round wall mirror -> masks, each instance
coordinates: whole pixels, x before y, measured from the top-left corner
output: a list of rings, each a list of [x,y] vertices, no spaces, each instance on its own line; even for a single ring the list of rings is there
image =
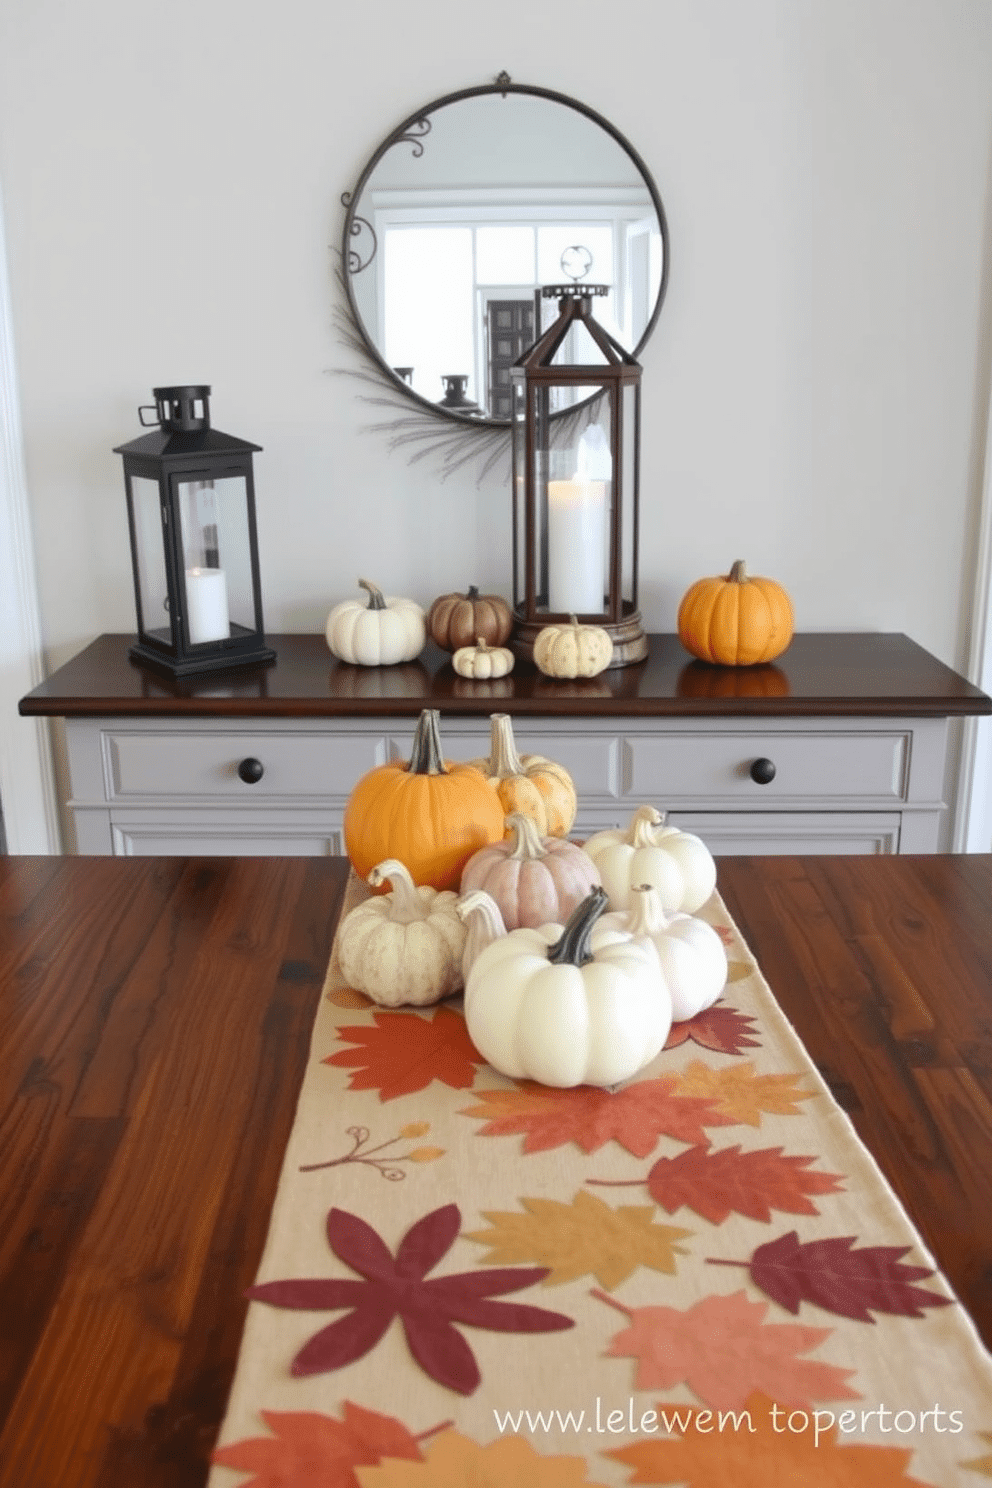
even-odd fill
[[[572,282],[609,285],[609,295],[596,300],[596,317],[625,348],[637,356],[654,328],[664,298],[669,258],[667,227],[658,188],[637,152],[609,122],[581,103],[549,90],[513,83],[504,74],[493,84],[446,95],[411,115],[378,146],[344,203],[347,207],[342,250],[344,282],[354,324],[379,370],[426,412],[488,428],[509,424],[510,369],[557,313],[555,301],[540,298],[543,284]]]

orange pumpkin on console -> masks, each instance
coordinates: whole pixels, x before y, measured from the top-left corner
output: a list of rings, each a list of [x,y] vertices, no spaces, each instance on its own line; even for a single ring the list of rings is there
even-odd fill
[[[346,805],[343,824],[346,851],[357,874],[366,879],[374,866],[388,859],[397,859],[406,867],[416,885],[457,890],[463,866],[479,848],[501,840],[505,834],[504,812],[498,798],[481,772],[469,764],[445,762],[442,753],[437,710],[425,709],[418,720],[409,764],[397,761],[372,769],[357,782]]]
[[[691,586],[683,598],[678,611],[677,627],[681,643],[691,654],[704,661],[729,666],[747,666],[771,661],[783,653],[791,641],[794,629],[794,613],[789,595],[775,580],[747,575],[743,560],[737,560],[727,576],[701,579]]]

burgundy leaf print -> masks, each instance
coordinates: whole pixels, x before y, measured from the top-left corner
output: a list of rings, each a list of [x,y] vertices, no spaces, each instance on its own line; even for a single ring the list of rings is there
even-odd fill
[[[487,1269],[431,1278],[427,1275],[449,1250],[461,1228],[461,1211],[452,1203],[425,1215],[406,1232],[394,1257],[378,1233],[357,1215],[333,1207],[327,1215],[327,1236],[332,1251],[366,1280],[321,1278],[289,1279],[255,1285],[246,1292],[250,1298],[281,1307],[311,1311],[350,1309],[346,1315],[316,1332],[293,1359],[290,1372],[297,1377],[330,1371],[360,1358],[379,1342],[396,1316],[400,1317],[412,1355],[434,1380],[464,1394],[471,1394],[482,1380],[474,1355],[454,1324],[466,1324],[507,1332],[559,1331],[574,1326],[573,1320],[562,1314],[530,1305],[492,1301],[492,1296],[514,1291],[545,1279],[548,1267]]]
[[[874,1323],[870,1310],[916,1318],[924,1317],[924,1308],[949,1305],[955,1300],[913,1284],[935,1274],[932,1269],[904,1264],[900,1259],[911,1247],[877,1246],[852,1249],[856,1236],[836,1237],[800,1243],[796,1230],[756,1248],[749,1263],[709,1258],[712,1264],[748,1266],[753,1283],[790,1312],[797,1315],[801,1301],[809,1301],[833,1313],[860,1321]]]

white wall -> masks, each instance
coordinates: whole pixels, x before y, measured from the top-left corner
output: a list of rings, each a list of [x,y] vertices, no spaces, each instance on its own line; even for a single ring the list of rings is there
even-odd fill
[[[607,27],[600,3],[505,0],[481,33],[463,0],[387,0],[348,7],[319,0],[24,1],[0,6],[0,149],[22,410],[45,643],[56,664],[104,630],[134,628],[118,443],[138,433],[136,410],[157,383],[211,382],[215,424],[265,446],[256,463],[267,628],[313,632],[361,573],[423,601],[472,581],[510,592],[508,495],[499,479],[459,475],[442,484],[427,462],[413,466],[362,427],[378,416],[332,368],[356,362],[336,340],[334,259],[343,213],[339,200],[385,132],[424,101],[498,73],[568,92],[607,116],[628,136],[655,174],[669,217],[672,268],[668,300],[644,361],[642,606],[650,629],[673,629],[677,601],[691,580],[742,557],[792,590],[801,629],[903,629],[950,664],[965,665],[989,372],[989,181],[992,114],[992,5],[982,0],[614,0]]]

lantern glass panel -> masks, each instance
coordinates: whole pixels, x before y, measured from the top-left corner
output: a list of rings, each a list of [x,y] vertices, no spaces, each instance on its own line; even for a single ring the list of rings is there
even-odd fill
[[[569,428],[561,419],[550,424],[552,446],[547,455],[547,479],[539,494],[539,508],[544,513],[547,583],[545,604],[549,613],[600,617],[608,612],[611,517],[614,487],[610,439],[612,412],[612,389],[586,383],[574,386],[581,401],[598,394],[592,419],[577,428]]]
[[[167,647],[172,644],[160,490],[158,481],[134,475],[130,477],[131,506],[134,526],[134,560],[136,580],[136,598],[138,629],[145,637]]]
[[[512,392],[512,455],[514,596],[515,605],[525,605],[528,595],[528,571],[526,537],[527,525],[527,456],[525,426],[527,402],[526,381],[522,372],[511,372]]]
[[[241,475],[227,477],[183,480],[176,483],[176,495],[181,527],[183,581],[185,588],[189,645],[194,645],[221,640],[256,631],[249,532],[247,482]]]
[[[625,610],[632,612],[637,609],[638,533],[637,527],[638,517],[636,495],[638,480],[639,434],[639,387],[627,383],[621,390],[620,404],[621,424],[619,445],[622,452],[622,466],[617,497],[621,525],[620,536],[621,573],[619,594]],[[623,617],[619,613],[615,618],[619,620]]]

